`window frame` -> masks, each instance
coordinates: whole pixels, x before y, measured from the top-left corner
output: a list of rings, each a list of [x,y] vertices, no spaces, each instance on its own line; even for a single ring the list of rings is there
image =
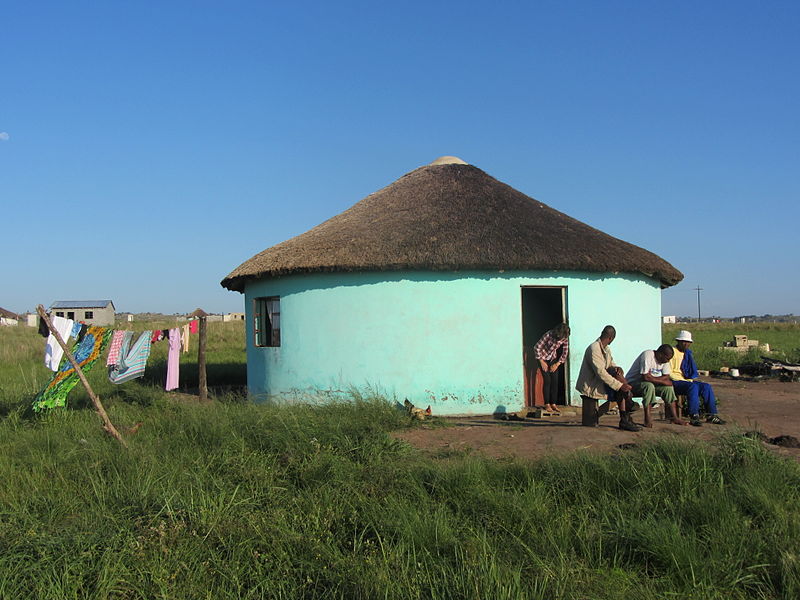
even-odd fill
[[[84,314],[84,319],[92,319],[94,318],[93,313],[95,311],[85,311]]]
[[[253,342],[255,347],[280,347],[281,343],[280,328],[280,296],[267,296],[253,299]]]

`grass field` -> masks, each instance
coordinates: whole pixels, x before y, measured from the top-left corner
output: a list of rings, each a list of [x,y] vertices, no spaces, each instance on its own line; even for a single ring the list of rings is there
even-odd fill
[[[96,416],[77,387],[67,409],[34,416],[26,407],[49,375],[40,363],[43,340],[26,328],[0,328],[0,407],[0,598],[382,598],[767,599],[800,598],[800,466],[769,454],[758,443],[731,433],[711,446],[659,443],[611,456],[581,454],[537,461],[493,460],[457,451],[432,458],[392,438],[391,431],[421,426],[377,397],[324,406],[255,406],[231,390],[244,381],[242,325],[210,323],[209,328],[209,383],[223,391],[212,404],[172,401],[162,388],[164,345],[156,346],[147,379],[112,387],[99,364],[89,377],[119,428],[142,422],[127,451],[101,432]],[[182,358],[187,375],[192,367],[194,351]]]
[[[755,349],[743,354],[728,350],[720,349],[725,341],[732,341],[734,336],[740,334],[747,335],[749,339],[758,340],[761,344],[768,343],[770,347],[769,356],[776,359],[800,364],[800,324],[776,323],[745,323],[741,324],[725,323],[688,323],[662,326],[663,342],[672,344],[679,331],[685,329],[692,331],[694,341],[692,349],[700,369],[717,370],[722,366],[735,367],[750,363],[757,363],[765,353]]]

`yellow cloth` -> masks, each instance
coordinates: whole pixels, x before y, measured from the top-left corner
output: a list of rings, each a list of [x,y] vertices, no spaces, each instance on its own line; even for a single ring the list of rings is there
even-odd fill
[[[190,327],[188,323],[181,328],[181,333],[182,351],[185,353],[189,352],[189,347]]]
[[[685,353],[674,347],[673,349],[674,353],[672,358],[670,361],[670,378],[674,381],[692,381],[686,379],[683,375],[681,368]]]

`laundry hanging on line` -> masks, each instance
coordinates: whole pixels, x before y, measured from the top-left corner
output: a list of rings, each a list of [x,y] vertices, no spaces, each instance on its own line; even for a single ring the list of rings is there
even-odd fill
[[[56,339],[55,335],[51,332],[46,340],[44,362],[46,367],[53,371],[58,371],[63,354],[63,349]],[[51,321],[53,328],[60,336],[63,342],[66,343],[70,336],[74,325],[74,321],[60,316],[54,316]]]
[[[169,345],[167,369],[166,383],[165,387],[166,391],[170,391],[179,387],[179,375],[180,353],[181,346],[180,331],[177,327],[169,330]]]
[[[58,331],[65,343],[71,337],[77,338],[72,351],[83,372],[88,372],[106,347],[111,346],[106,364],[109,368],[109,379],[114,383],[119,384],[143,376],[152,343],[168,339],[169,344],[165,390],[170,391],[179,387],[180,351],[188,352],[190,335],[199,332],[198,321],[194,320],[180,328],[176,328],[143,332],[132,345],[133,331],[113,329],[88,325],[58,316],[52,316],[51,323],[53,329]],[[45,348],[45,364],[56,373],[34,400],[34,411],[65,405],[67,396],[80,379],[68,360],[59,370],[64,352],[42,319],[38,333],[48,332]]]
[[[189,324],[185,324],[181,329],[181,339],[182,351],[185,353],[189,352],[189,340],[191,332]]]
[[[65,407],[67,396],[79,381],[78,373],[68,360],[61,369],[54,374],[50,381],[34,400],[32,409],[37,412],[47,408]],[[106,346],[111,336],[112,330],[101,327],[89,326],[83,339],[73,351],[74,357],[76,362],[83,373],[88,373]]]
[[[111,382],[116,384],[120,384],[142,376],[144,375],[146,363],[150,353],[152,331],[146,331],[141,333],[136,342],[131,345],[131,341],[133,337],[133,332],[126,332],[115,363],[109,367],[108,375]]]

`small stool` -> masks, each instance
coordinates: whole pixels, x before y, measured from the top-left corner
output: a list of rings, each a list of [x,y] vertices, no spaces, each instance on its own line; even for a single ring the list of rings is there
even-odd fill
[[[610,406],[610,402],[606,400],[603,404],[598,406],[599,401],[596,399],[581,395],[582,403],[582,426],[593,427],[599,427],[599,417],[607,413]]]

